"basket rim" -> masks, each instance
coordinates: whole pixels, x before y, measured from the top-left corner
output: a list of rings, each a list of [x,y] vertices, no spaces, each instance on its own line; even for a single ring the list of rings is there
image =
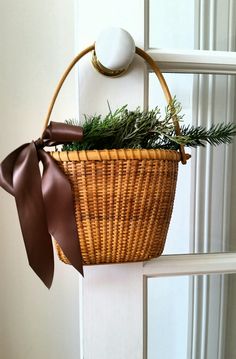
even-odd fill
[[[54,151],[49,154],[58,162],[83,161],[87,161],[94,160],[98,161],[119,160],[128,160],[132,159],[141,160],[143,159],[177,161],[177,162],[181,161],[181,156],[180,152],[175,150],[155,149],[112,149],[110,150],[104,149],[100,150],[92,150],[70,151]],[[192,155],[186,154],[186,159],[189,159]]]

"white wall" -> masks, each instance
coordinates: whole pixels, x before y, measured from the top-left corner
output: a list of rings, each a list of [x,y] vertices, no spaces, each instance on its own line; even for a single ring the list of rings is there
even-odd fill
[[[0,2],[0,123],[1,127],[0,136],[0,161],[12,150],[23,143],[36,139],[40,136],[48,103],[60,75],[74,55],[74,0],[23,0],[19,1],[9,0]],[[0,359],[52,359],[79,358],[79,308],[78,304],[79,292],[79,275],[69,267],[56,261],[56,271],[52,288],[49,292],[28,266],[22,237],[21,235],[13,197],[0,189],[0,247],[1,251],[0,274]],[[75,94],[75,78],[72,76],[60,98],[53,116],[54,120],[62,120],[66,117],[75,116],[76,101]]]

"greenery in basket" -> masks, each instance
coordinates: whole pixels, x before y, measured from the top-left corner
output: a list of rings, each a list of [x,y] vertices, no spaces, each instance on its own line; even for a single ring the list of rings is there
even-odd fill
[[[94,115],[89,117],[84,114],[84,124],[83,122],[84,137],[82,142],[74,142],[70,144],[63,145],[62,149],[67,151],[76,150],[108,149],[129,148],[158,149],[170,149],[174,150],[178,149],[180,144],[190,147],[205,146],[206,142],[212,145],[217,145],[223,143],[230,143],[236,134],[236,125],[232,123],[224,124],[222,123],[214,125],[207,129],[201,126],[196,127],[188,125],[187,126],[182,123],[181,107],[175,98],[172,103],[167,106],[165,110],[165,114],[162,118],[159,107],[148,111],[143,111],[139,108],[133,111],[129,111],[126,105],[112,112],[109,105],[109,112],[103,119],[101,115]],[[181,135],[176,135],[172,117],[179,121]],[[79,125],[78,121],[74,120],[67,120],[66,123],[75,125]]]

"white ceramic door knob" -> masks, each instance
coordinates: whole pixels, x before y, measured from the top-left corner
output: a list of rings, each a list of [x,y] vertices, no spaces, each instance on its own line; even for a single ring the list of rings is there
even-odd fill
[[[95,50],[92,61],[94,66],[97,70],[105,75],[110,76],[118,76],[124,73],[128,68],[133,59],[135,52],[135,43],[132,37],[126,30],[119,28],[108,28],[101,33],[95,43]]]

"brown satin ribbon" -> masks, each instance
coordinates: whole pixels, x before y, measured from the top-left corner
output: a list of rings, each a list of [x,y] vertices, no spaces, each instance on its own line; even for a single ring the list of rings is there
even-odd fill
[[[72,265],[83,275],[82,256],[77,231],[73,205],[73,200],[71,187],[67,178],[57,165],[51,156],[42,149],[46,146],[52,146],[75,141],[81,141],[83,136],[83,129],[78,126],[73,126],[61,123],[51,122],[44,132],[41,138],[34,142],[25,144],[18,148],[7,156],[0,165],[0,185],[8,192],[15,197],[20,223],[25,245],[29,263],[32,268],[48,288],[50,288],[53,280],[54,267],[53,248],[51,236],[53,236],[60,246]],[[39,165],[40,160],[43,166],[43,175],[40,174]]]

